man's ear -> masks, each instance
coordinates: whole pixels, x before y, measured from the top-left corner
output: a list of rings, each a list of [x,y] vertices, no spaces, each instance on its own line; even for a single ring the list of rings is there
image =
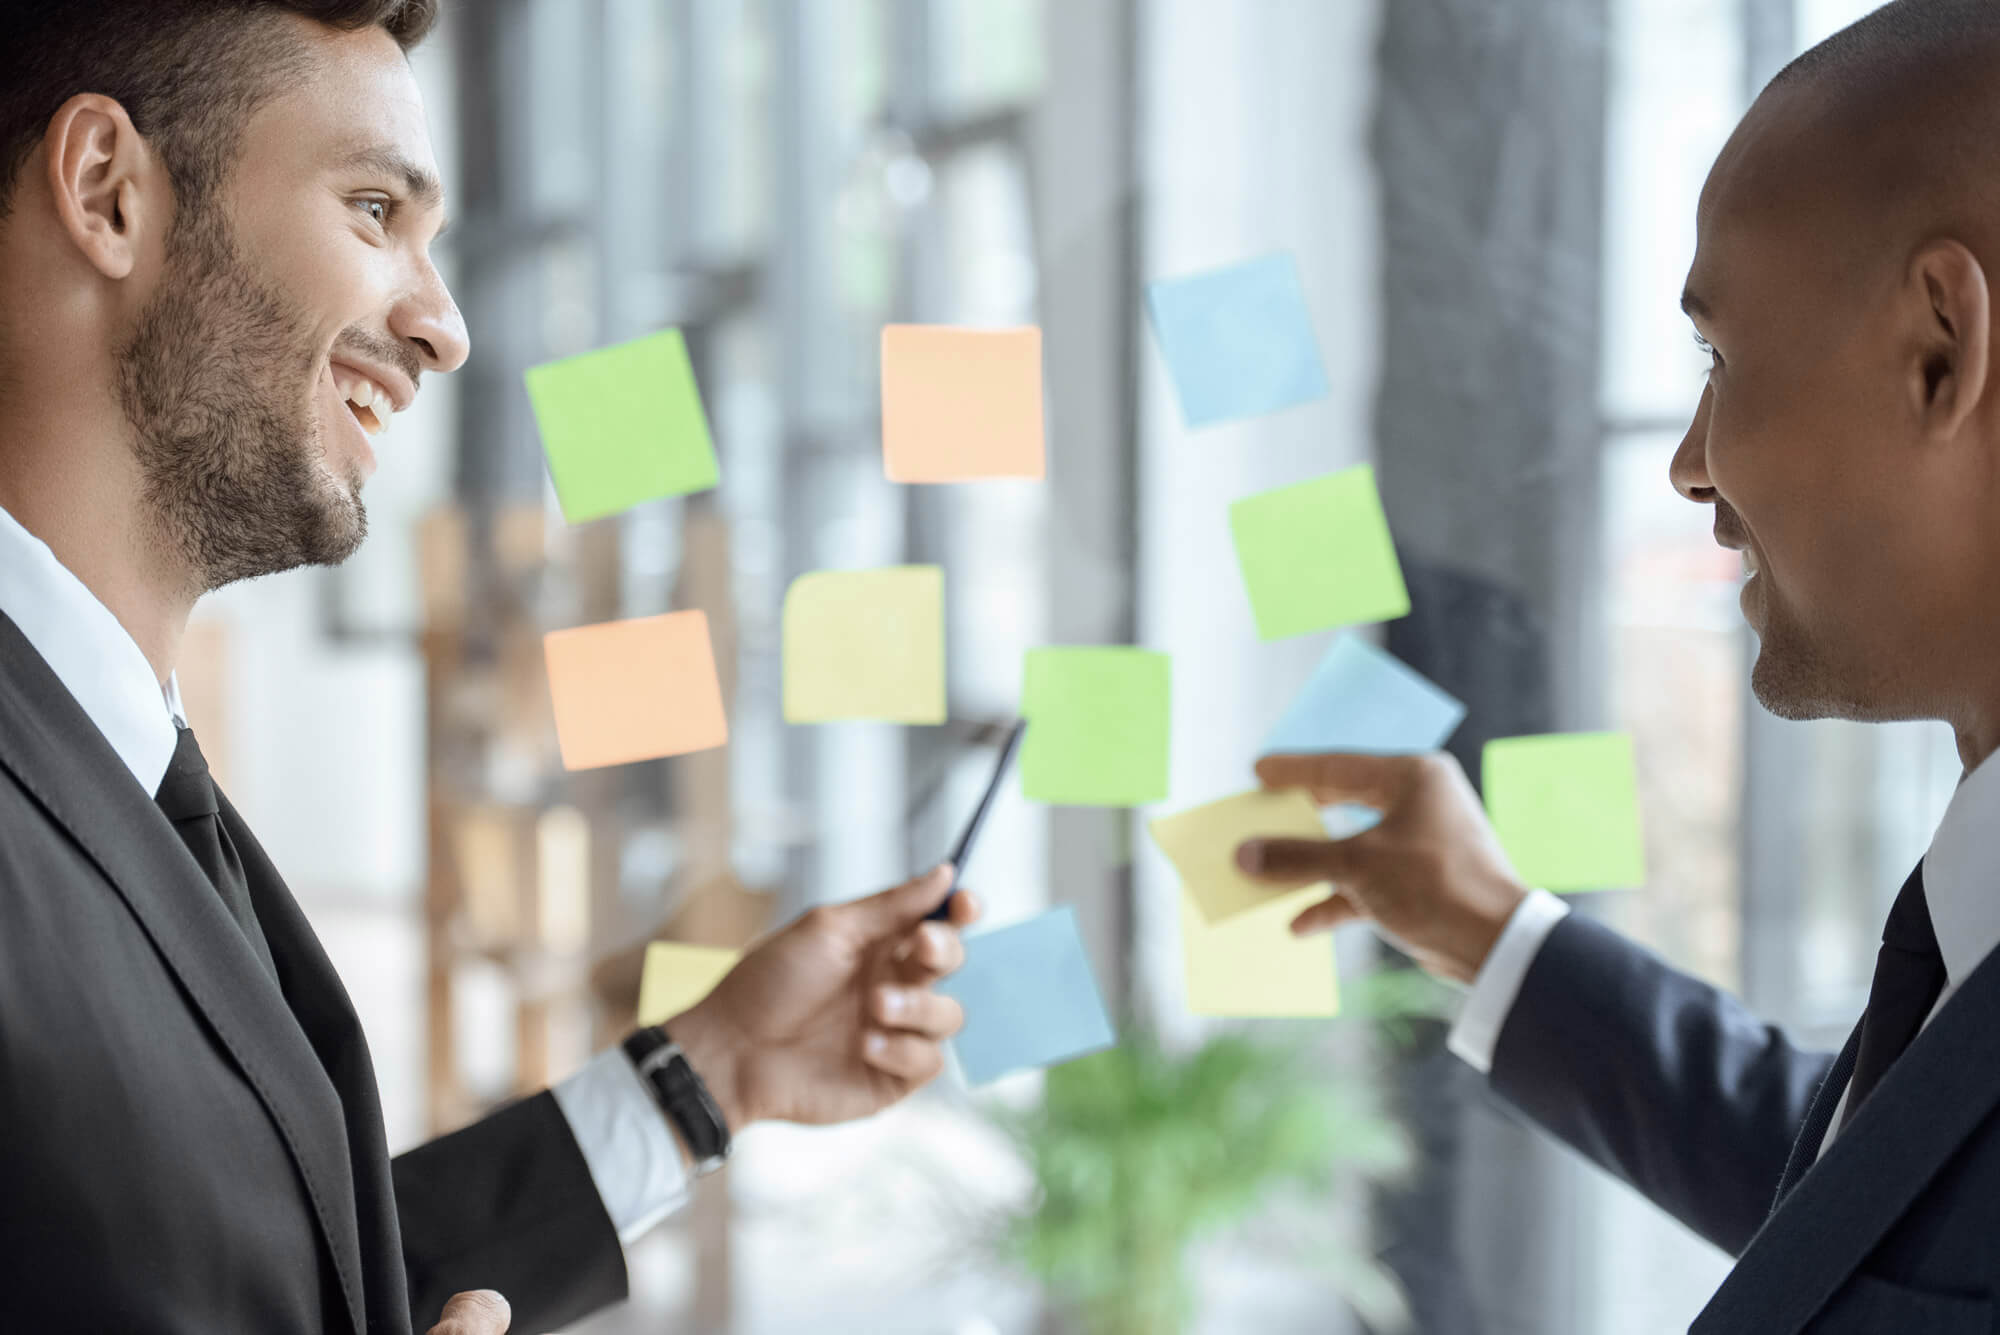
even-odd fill
[[[1937,240],[1926,245],[1912,258],[1910,278],[1924,306],[1912,379],[1913,394],[1926,433],[1941,439],[1953,436],[1982,405],[1988,376],[1991,345],[1991,294],[1983,267],[1968,247],[1954,240]]]
[[[166,217],[149,185],[157,185],[157,162],[120,103],[101,94],[85,93],[68,99],[52,118],[44,136],[48,181],[59,220],[78,251],[107,278],[122,279],[130,274],[138,262],[147,230],[165,225]]]

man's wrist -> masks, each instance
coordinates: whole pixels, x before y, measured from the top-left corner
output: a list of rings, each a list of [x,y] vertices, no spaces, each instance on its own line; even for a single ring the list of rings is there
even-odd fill
[[[667,1022],[664,1028],[679,1048],[691,1069],[706,1088],[722,1114],[727,1129],[732,1135],[759,1118],[744,1093],[742,1044],[733,1032],[698,1005]]]
[[[1474,981],[1520,906],[1530,895],[1527,887],[1511,883],[1498,888],[1482,902],[1471,916],[1464,934],[1464,945],[1460,953],[1458,982],[1468,986]]]

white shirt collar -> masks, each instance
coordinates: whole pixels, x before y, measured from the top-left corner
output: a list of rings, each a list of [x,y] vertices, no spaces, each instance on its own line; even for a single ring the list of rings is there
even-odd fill
[[[1958,988],[2000,942],[2000,752],[1994,753],[1961,781],[1954,793],[1923,862],[1925,896],[1951,987]]]
[[[175,750],[181,706],[176,677],[171,675],[163,689],[142,650],[112,613],[43,543],[0,507],[0,612],[12,620],[107,740],[149,796],[156,795]]]

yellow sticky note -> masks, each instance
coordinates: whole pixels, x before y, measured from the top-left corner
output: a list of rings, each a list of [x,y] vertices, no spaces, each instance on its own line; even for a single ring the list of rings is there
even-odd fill
[[[1180,912],[1188,1009],[1195,1015],[1223,1017],[1330,1017],[1339,1013],[1335,952],[1331,934],[1324,931],[1302,939],[1289,932],[1291,919],[1326,896],[1326,886],[1284,892],[1253,909],[1216,924],[1205,923],[1190,894],[1182,892]]]
[[[821,571],[800,576],[787,592],[782,613],[783,703],[785,719],[792,724],[871,719],[914,724],[942,724],[946,717],[943,573],[937,566],[904,566],[860,571]]]
[[[721,746],[727,741],[727,725],[705,612],[693,610],[551,632],[543,638],[558,739],[565,769],[578,770],[682,754]]]
[[[890,481],[902,483],[941,483],[993,478],[1042,478],[1045,472],[1041,330],[1033,327],[987,330],[921,325],[885,326],[881,341],[881,409],[885,471]]]
[[[732,949],[667,942],[655,942],[648,944],[643,965],[636,1021],[642,1026],[664,1023],[705,998],[738,961],[741,952]]]
[[[1210,925],[1267,905],[1278,891],[1238,870],[1234,853],[1240,842],[1253,837],[1326,839],[1326,832],[1315,803],[1304,791],[1294,789],[1279,791],[1252,790],[1148,822],[1153,839],[1174,864],[1185,889]]]

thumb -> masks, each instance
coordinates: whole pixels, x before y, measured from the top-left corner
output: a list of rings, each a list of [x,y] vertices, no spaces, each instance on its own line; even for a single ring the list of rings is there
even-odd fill
[[[494,1290],[463,1291],[453,1296],[445,1305],[440,1320],[430,1331],[428,1335],[505,1335],[511,1320],[511,1309],[505,1298]]]
[[[1235,858],[1237,869],[1256,879],[1274,885],[1303,885],[1330,879],[1341,879],[1353,862],[1352,842],[1289,838],[1253,838],[1238,845]]]
[[[955,868],[946,862],[896,887],[850,902],[843,907],[845,913],[871,938],[898,931],[922,920],[943,901],[952,883]]]

